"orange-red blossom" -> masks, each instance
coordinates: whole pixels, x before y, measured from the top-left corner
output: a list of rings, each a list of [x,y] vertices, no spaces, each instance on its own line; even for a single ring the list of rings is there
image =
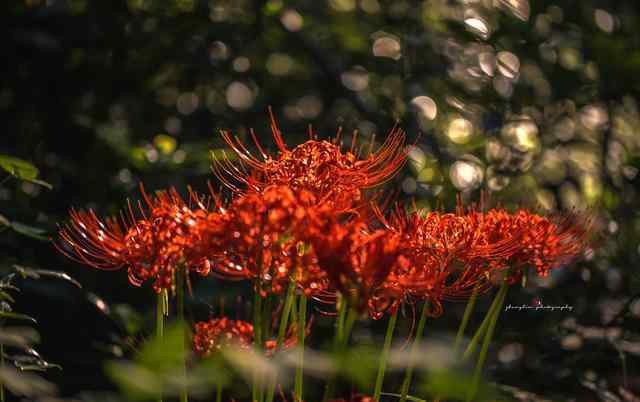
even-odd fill
[[[475,290],[481,292],[490,288],[496,273],[507,271],[508,279],[511,283],[516,281],[528,267],[535,267],[541,276],[547,275],[550,270],[563,264],[583,252],[587,245],[588,222],[578,215],[568,215],[563,219],[551,219],[521,209],[514,214],[498,208],[483,212],[471,207],[466,212],[460,203],[456,213],[429,212],[423,215],[418,212],[409,213],[397,207],[387,219],[378,209],[376,214],[386,228],[401,237],[401,252],[412,263],[395,267],[370,301],[371,316],[378,317],[387,309],[396,308],[401,301],[411,298],[425,299],[431,303],[432,315],[442,314],[442,300],[458,300],[466,298]]]
[[[203,250],[200,246],[214,228],[206,222],[218,220],[218,213],[210,213],[200,202],[200,197],[191,194],[196,207],[190,207],[178,194],[175,189],[157,192],[154,197],[142,192],[147,208],[140,206],[140,219],[136,218],[131,205],[121,219],[113,218],[101,219],[92,211],[70,211],[71,221],[59,230],[60,239],[55,246],[69,258],[99,269],[114,270],[127,267],[130,282],[136,287],[147,281],[153,281],[152,286],[156,292],[173,287],[174,281],[178,266],[183,265],[190,271],[194,271],[204,276],[209,274],[208,250]]]
[[[254,334],[253,325],[248,322],[240,320],[233,320],[226,317],[212,319],[208,321],[199,322],[194,325],[193,346],[194,352],[200,356],[208,356],[226,347],[236,347],[246,350],[250,349],[254,343]],[[297,344],[296,326],[292,325],[287,330],[281,349],[289,349]],[[273,338],[265,341],[263,347],[267,355],[273,354],[276,349],[277,343]]]
[[[292,279],[308,296],[324,291],[328,286],[326,273],[318,268],[315,254],[307,246],[299,235],[299,230],[307,224],[310,212],[319,206],[314,195],[307,190],[294,190],[287,186],[274,186],[266,187],[262,192],[250,192],[234,200],[228,208],[229,217],[221,228],[221,234],[215,250],[209,252],[219,256],[216,263],[212,265],[212,274],[225,279],[258,279],[263,289],[271,293],[279,293],[286,289]]]
[[[295,190],[302,189],[310,192],[316,196],[319,201],[329,199],[337,209],[345,210],[351,208],[354,203],[361,200],[361,190],[376,186],[390,179],[403,165],[406,158],[404,133],[398,128],[393,128],[382,145],[375,152],[371,149],[373,145],[372,140],[366,157],[359,158],[360,152],[356,150],[356,137],[355,133],[350,149],[344,153],[341,148],[340,132],[331,140],[318,140],[314,134],[310,133],[310,139],[292,149],[288,148],[272,114],[271,127],[273,137],[278,149],[278,154],[274,156],[268,154],[262,147],[252,130],[251,135],[261,157],[254,156],[238,137],[234,137],[227,131],[222,131],[222,137],[236,154],[242,163],[240,167],[236,166],[225,157],[214,161],[213,170],[217,177],[230,188],[239,193],[243,191],[234,182],[240,183],[250,191],[260,192],[270,185],[286,185]],[[244,166],[250,168],[245,171]]]

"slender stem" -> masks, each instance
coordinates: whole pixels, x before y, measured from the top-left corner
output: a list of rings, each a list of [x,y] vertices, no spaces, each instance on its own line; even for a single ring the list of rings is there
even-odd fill
[[[350,335],[352,331],[353,327],[358,316],[358,314],[356,310],[352,308],[349,308],[346,318],[345,323],[343,330],[341,346],[341,352],[345,352],[344,351],[349,341]]]
[[[277,352],[282,345],[288,328],[289,317],[291,313],[292,305],[295,299],[295,293],[296,283],[292,280],[288,288],[284,304],[283,310],[281,314],[276,345],[276,350]],[[274,377],[270,381],[266,397],[266,402],[273,402],[277,379],[277,373],[274,373]]]
[[[164,323],[166,306],[165,301],[167,293],[168,291],[164,290],[157,294],[156,307],[156,337],[160,340],[164,339]],[[162,402],[163,401],[162,394],[162,390],[160,389],[157,401]]]
[[[396,309],[389,319],[385,336],[383,348],[380,359],[373,396],[373,401],[379,401],[382,389],[383,381],[392,340],[394,331],[396,324],[398,312],[398,309]]]
[[[183,325],[181,348],[183,348],[183,358],[181,370],[181,374],[183,382],[183,386],[180,393],[180,402],[188,402],[188,393],[186,384],[187,380],[186,355],[186,333],[187,329],[185,321],[184,309],[185,301],[185,279],[186,273],[185,268],[182,264],[177,271],[176,291],[177,305],[177,317],[181,325]]]
[[[415,364],[415,356],[420,343],[422,339],[429,309],[429,301],[425,301],[416,331],[415,337],[410,350],[409,361],[405,372],[405,376],[402,384],[400,402],[406,402],[412,379],[412,375]]]
[[[458,329],[453,348],[456,355],[457,355],[467,326],[476,303],[478,293],[478,289],[479,288],[475,287],[471,296],[467,302],[461,323]]]
[[[345,321],[347,313],[347,303],[345,299],[339,299],[338,304],[339,302],[338,308],[336,324],[336,333],[334,339],[334,343],[337,348],[341,344],[344,330]]]
[[[262,315],[263,313],[262,326],[263,326],[262,331],[262,337],[264,341],[265,341],[271,337],[272,311],[272,307],[273,297],[269,295],[265,299],[263,304],[263,308]]]
[[[480,341],[483,335],[487,329],[495,311],[500,309],[499,305],[500,303],[499,296],[499,292],[497,293],[483,321],[470,342],[462,356],[463,361],[468,359],[472,355]]]
[[[253,328],[254,326],[254,346],[257,353],[261,352],[263,344],[262,337],[262,307],[261,284],[259,280],[256,280],[255,287],[253,311],[254,319]],[[262,399],[260,377],[254,370],[252,382],[252,402],[260,402]]]
[[[335,354],[339,353],[341,347],[346,315],[347,315],[347,305],[346,300],[339,295],[337,302],[337,318],[335,324],[335,330],[333,344],[333,351]],[[332,398],[336,382],[336,376],[334,372],[330,377],[325,386],[325,389],[322,401],[325,402]]]
[[[473,375],[472,384],[467,397],[466,401],[469,402],[475,398],[477,391],[483,366],[486,359],[489,346],[491,342],[496,325],[501,312],[501,308],[504,302],[508,288],[506,279],[502,284],[496,298],[498,301],[497,307],[494,311],[487,329]]]
[[[216,402],[222,402],[222,394],[223,388],[221,384],[217,384],[216,387]]]
[[[303,377],[304,355],[305,328],[306,324],[307,299],[305,295],[301,293],[300,299],[298,324],[298,339],[299,347],[298,364],[296,368],[295,385],[294,391],[295,393],[294,397],[297,402],[303,402]]]

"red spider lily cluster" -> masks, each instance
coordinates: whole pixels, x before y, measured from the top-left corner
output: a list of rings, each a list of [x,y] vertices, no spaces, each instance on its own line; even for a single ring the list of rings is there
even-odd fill
[[[372,140],[366,156],[359,156],[355,139],[348,151],[343,151],[339,134],[330,141],[319,140],[312,133],[308,141],[290,149],[272,117],[272,132],[278,151],[276,155],[269,155],[251,132],[259,157],[254,156],[238,138],[223,131],[223,138],[238,156],[239,166],[226,157],[214,161],[213,170],[217,177],[235,193],[230,202],[223,202],[214,194],[207,198],[191,193],[190,201],[184,201],[174,189],[149,196],[142,192],[145,202],[136,214],[130,205],[121,217],[102,220],[93,213],[72,211],[70,223],[62,228],[57,246],[65,255],[87,265],[108,270],[127,267],[131,284],[138,286],[149,281],[157,292],[174,289],[178,268],[227,280],[252,280],[262,296],[282,293],[293,281],[299,293],[314,297],[338,293],[355,309],[376,319],[387,313],[394,313],[403,302],[428,300],[433,317],[441,314],[443,301],[465,299],[473,293],[488,290],[500,276],[513,283],[531,266],[542,276],[582,253],[587,245],[589,222],[576,213],[561,218],[541,216],[523,209],[513,213],[501,208],[487,210],[459,205],[454,213],[409,211],[399,205],[387,213],[363,190],[379,185],[392,178],[402,167],[406,157],[404,132],[395,128],[376,151]],[[253,327],[249,323],[221,318],[195,324],[194,348],[199,355],[206,355],[230,341],[245,347],[253,344]],[[285,345],[295,342],[295,332],[290,332]]]
[[[249,350],[254,344],[254,332],[253,325],[249,322],[238,320],[232,320],[226,317],[222,317],[203,322],[196,323],[194,327],[193,346],[195,353],[200,356],[206,357],[226,347],[232,346],[237,347],[243,350]],[[293,324],[286,332],[286,338],[281,346],[282,349],[288,349],[297,345],[297,338],[295,334],[296,328]],[[270,339],[264,342],[263,349],[267,355],[273,354],[277,346],[276,340]]]

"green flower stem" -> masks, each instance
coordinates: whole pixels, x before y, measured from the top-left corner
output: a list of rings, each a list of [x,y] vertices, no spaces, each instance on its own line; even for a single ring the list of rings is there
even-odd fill
[[[156,336],[159,340],[164,338],[164,322],[167,309],[167,291],[163,290],[157,294],[156,307]],[[163,400],[162,396],[162,392],[160,389],[159,394],[157,401],[162,402]]]
[[[305,332],[306,321],[307,303],[307,299],[305,295],[301,294],[299,303],[300,303],[299,307],[298,331],[298,339],[299,347],[298,364],[296,368],[294,396],[296,402],[303,402],[303,376]]]
[[[335,324],[335,329],[333,345],[333,351],[336,355],[339,351],[341,346],[347,310],[347,305],[346,300],[339,295],[337,302],[337,316]],[[332,374],[326,384],[322,402],[325,402],[332,398],[336,381],[336,375]]]
[[[496,311],[500,309],[499,305],[500,303],[499,296],[499,292],[497,293],[483,321],[471,340],[464,353],[462,357],[463,361],[467,360],[474,352],[482,337],[487,329],[492,318]]]
[[[263,306],[263,312],[262,326],[263,324],[262,333],[262,337],[264,341],[268,340],[271,337],[272,311],[273,296],[268,295],[265,299]]]
[[[216,386],[216,402],[222,402],[222,393],[223,389],[222,385],[218,384]]]
[[[358,316],[358,314],[356,310],[351,307],[348,311],[342,336],[341,343],[341,353],[344,352],[349,341],[350,335],[352,331],[353,327]]]
[[[283,310],[280,317],[280,322],[278,330],[278,334],[276,344],[276,351],[282,346],[288,327],[288,323],[292,308],[293,303],[295,299],[295,294],[296,282],[291,281],[288,288],[285,299]],[[273,402],[277,380],[276,373],[270,381],[266,397],[266,402]]]
[[[257,353],[261,352],[263,343],[262,338],[262,307],[261,284],[259,278],[255,283],[255,288],[253,309],[254,346]],[[262,398],[261,391],[260,376],[254,370],[252,381],[252,402],[261,402]]]
[[[396,309],[389,319],[388,323],[383,347],[380,359],[376,380],[373,397],[374,401],[379,401],[382,389],[386,367],[393,335],[397,321],[398,309]]]
[[[461,323],[458,329],[453,348],[457,356],[463,336],[470,319],[472,313],[474,309],[477,298],[479,288],[475,287],[472,294],[467,302]]]
[[[415,337],[410,350],[409,361],[405,372],[405,376],[402,384],[400,402],[406,402],[412,379],[412,375],[415,364],[415,355],[417,354],[417,350],[422,339],[427,318],[429,309],[429,301],[425,301],[416,331]]]
[[[182,333],[182,340],[181,344],[183,349],[183,354],[184,358],[181,364],[181,374],[183,382],[183,386],[180,393],[180,402],[188,402],[188,393],[186,384],[187,380],[186,355],[186,335],[187,329],[185,321],[185,285],[186,271],[184,266],[180,266],[177,271],[176,291],[177,307],[177,317],[182,326],[184,325]]]
[[[479,384],[482,370],[493,335],[498,319],[500,315],[502,306],[504,302],[508,288],[506,280],[502,284],[495,300],[498,300],[497,307],[494,311],[487,329],[473,375],[471,387],[468,393],[466,401],[470,402],[475,398]]]

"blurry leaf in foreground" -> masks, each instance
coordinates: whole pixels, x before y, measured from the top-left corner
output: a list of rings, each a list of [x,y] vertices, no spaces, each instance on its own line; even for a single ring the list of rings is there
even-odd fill
[[[32,398],[52,396],[56,393],[57,389],[55,385],[34,374],[21,372],[7,365],[0,367],[0,380],[4,385],[12,394],[17,395],[24,396],[28,398]]]
[[[339,377],[347,379],[362,388],[366,388],[372,383],[379,361],[379,350],[369,346],[353,346],[342,353],[324,353],[312,349],[306,348],[304,352],[304,365],[305,375],[315,377],[321,379],[326,379],[328,375],[337,374]],[[281,363],[275,360],[276,366],[282,368],[284,366],[292,368],[296,367],[298,361],[296,358],[297,348],[277,356],[281,359]],[[283,378],[283,375],[277,378]]]
[[[349,348],[344,358],[341,368],[341,374],[355,383],[363,389],[372,383],[379,363],[379,349],[371,347],[356,347],[354,348]]]
[[[178,395],[184,386],[188,388],[190,394],[206,396],[212,392],[215,384],[226,385],[229,379],[221,358],[215,358],[199,361],[196,365],[191,367],[185,383],[181,375],[182,361],[186,354],[183,335],[184,324],[178,323],[166,328],[163,339],[153,338],[146,343],[134,361],[109,361],[105,368],[107,373],[131,401],[156,397],[161,389],[166,397]]]
[[[145,399],[157,395],[161,389],[162,382],[161,377],[150,369],[131,362],[112,361],[107,363],[105,368],[106,372],[111,378],[127,396],[128,399],[135,400]]]
[[[465,373],[448,370],[434,371],[426,373],[424,379],[419,387],[420,395],[426,395],[437,396],[441,399],[466,400],[468,390],[472,387],[473,381],[472,376]],[[485,382],[481,382],[478,387],[475,399],[476,402],[484,401],[495,400],[497,394],[495,388]]]
[[[39,336],[37,331],[29,327],[4,327],[0,329],[0,345],[22,348],[27,348],[34,344],[39,342]]]
[[[158,372],[165,372],[179,367],[184,360],[186,355],[184,344],[184,337],[185,327],[184,323],[176,323],[165,329],[164,339],[155,337],[146,342],[136,360],[141,365]]]
[[[273,378],[277,371],[277,365],[268,359],[264,355],[257,353],[251,349],[247,350],[236,347],[229,347],[222,349],[222,355],[226,361],[239,372],[248,383],[250,383],[253,375],[266,378]]]

